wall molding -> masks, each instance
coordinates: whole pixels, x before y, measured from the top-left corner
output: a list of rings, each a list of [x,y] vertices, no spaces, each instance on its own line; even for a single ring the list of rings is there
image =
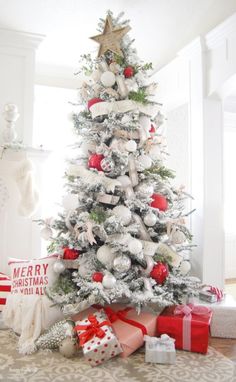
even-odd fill
[[[233,15],[228,18],[208,33],[207,33],[205,37],[206,47],[210,50],[212,50],[216,48],[220,45],[224,43],[228,36],[236,33],[236,13],[233,14]]]
[[[15,30],[0,28],[0,45],[3,46],[11,46],[11,47],[36,49],[43,40],[44,40],[45,36],[41,34],[37,34],[19,31]]]

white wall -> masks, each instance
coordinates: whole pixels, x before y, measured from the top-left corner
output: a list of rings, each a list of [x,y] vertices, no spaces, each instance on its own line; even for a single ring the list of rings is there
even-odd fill
[[[193,252],[192,261],[193,271],[206,283],[222,287],[224,283],[224,250],[223,205],[223,106],[222,99],[228,93],[235,82],[236,68],[236,52],[235,48],[236,30],[236,13],[205,36],[196,39],[190,44],[180,51],[176,59],[171,62],[154,75],[159,85],[159,98],[166,106],[169,115],[175,115],[177,110],[181,110],[182,105],[188,105],[188,146],[189,158],[186,167],[189,171],[190,192],[195,198],[191,206],[196,208],[196,212],[192,215],[191,224],[192,231],[197,247]],[[182,135],[178,141],[184,151],[186,136]],[[175,152],[176,149],[172,147],[179,160],[184,162],[183,154]],[[178,164],[180,170],[184,164]],[[176,126],[180,123],[177,117]],[[179,134],[185,134],[184,129]]]
[[[21,116],[17,124],[17,130],[19,139],[24,139],[24,144],[32,145],[33,106],[34,94],[35,57],[35,51],[43,37],[39,35],[3,29],[0,28],[0,110],[3,110],[3,106],[7,103],[14,103],[18,105],[19,111]],[[0,128],[4,121],[0,118]]]
[[[42,36],[33,34],[14,31],[12,30],[0,29],[0,114],[6,103],[14,103],[18,106],[20,115],[19,119],[16,124],[16,130],[18,134],[18,139],[23,141],[27,149],[17,152],[14,150],[7,150],[0,158],[0,178],[7,188],[9,196],[5,209],[0,211],[0,271],[8,273],[8,257],[12,257],[28,259],[39,257],[40,253],[40,242],[39,228],[33,220],[40,217],[40,209],[38,209],[38,214],[30,218],[21,217],[18,213],[18,209],[20,198],[20,194],[15,179],[17,170],[20,164],[22,159],[27,158],[31,159],[35,166],[35,177],[36,183],[40,192],[41,168],[42,161],[47,154],[30,148],[32,144],[33,109],[34,95],[35,55],[35,51],[42,39]],[[0,135],[6,123],[1,115],[0,122]]]

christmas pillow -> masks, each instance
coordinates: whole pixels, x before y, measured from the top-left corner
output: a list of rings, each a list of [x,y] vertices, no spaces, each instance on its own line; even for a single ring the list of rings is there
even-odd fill
[[[2,311],[6,303],[6,300],[9,295],[11,291],[11,282],[10,278],[6,275],[0,272],[0,312]]]
[[[45,289],[53,284],[58,276],[53,269],[54,264],[57,259],[56,255],[38,259],[30,260],[9,259],[9,264],[11,271],[11,278],[12,282],[11,293],[8,298],[3,313],[3,317],[6,325],[11,328],[20,335],[19,342],[19,351],[24,354],[30,353],[35,350],[35,341],[43,331],[50,327],[55,322],[63,317],[60,309],[54,306],[52,308],[52,303],[45,294]]]

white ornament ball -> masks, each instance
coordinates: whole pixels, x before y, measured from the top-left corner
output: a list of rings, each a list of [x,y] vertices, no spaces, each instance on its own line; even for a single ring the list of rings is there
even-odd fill
[[[152,160],[157,161],[155,160],[160,160],[162,158],[160,146],[158,145],[152,145],[148,153],[149,156]]]
[[[123,225],[127,226],[130,222],[132,217],[131,212],[128,208],[122,205],[118,205],[120,206],[117,206],[112,210],[116,217],[120,219]]]
[[[41,237],[45,240],[49,240],[52,236],[53,232],[51,228],[49,227],[44,227],[40,232]]]
[[[135,191],[136,191],[142,194],[147,197],[153,195],[154,191],[154,187],[151,184],[141,183],[136,187]]]
[[[58,260],[54,263],[53,268],[54,272],[59,274],[63,272],[65,270],[65,266],[62,261]]]
[[[79,266],[78,273],[82,278],[86,278],[88,275],[90,271],[90,270],[87,263],[85,261],[83,264],[82,262]]]
[[[171,233],[171,242],[174,244],[180,244],[184,243],[186,239],[185,235],[182,231],[178,230],[176,230]]]
[[[100,79],[103,85],[103,86],[107,87],[111,87],[115,84],[116,80],[115,74],[110,71],[106,71],[103,73],[102,74]]]
[[[76,194],[68,194],[64,196],[62,200],[62,204],[65,210],[67,210],[67,211],[76,209],[78,206],[78,195]]]
[[[113,269],[116,271],[121,273],[126,272],[130,269],[131,265],[131,258],[124,254],[122,254],[117,256],[116,257],[113,262]]]
[[[142,244],[140,240],[133,238],[128,242],[128,249],[131,254],[135,255],[139,254],[142,250]]]
[[[129,140],[129,141],[125,143],[125,149],[129,152],[135,152],[137,148],[137,143],[133,140]]]
[[[190,272],[191,268],[191,265],[189,261],[182,261],[182,263],[180,265],[179,269],[181,273],[184,277],[186,275]]]
[[[59,346],[59,350],[60,354],[67,358],[70,358],[74,356],[76,352],[76,343],[74,339],[70,337],[66,337],[61,343]]]
[[[104,245],[100,247],[97,252],[97,257],[100,262],[109,270],[112,269],[113,265],[113,262],[116,256],[116,255],[108,245]]]
[[[149,227],[153,227],[156,223],[157,221],[157,217],[154,213],[150,212],[146,215],[145,214],[144,221],[145,225]]]
[[[120,185],[124,188],[128,188],[127,187],[131,186],[132,183],[129,177],[130,176],[124,175],[122,175],[118,177],[117,180],[122,184]]]
[[[96,69],[96,70],[93,71],[91,75],[91,78],[96,82],[98,82],[100,80],[101,76],[101,71],[100,71]]]
[[[139,155],[138,160],[139,164],[142,169],[149,169],[152,165],[152,159],[147,155],[144,154],[140,156]]]
[[[147,264],[147,268],[145,269],[143,269],[142,273],[145,275],[149,276],[153,268],[155,263],[152,257],[147,255],[145,255],[144,258],[146,260]]]
[[[111,274],[110,273],[106,273],[103,278],[102,282],[102,286],[103,284],[104,288],[111,289],[115,286],[116,282],[116,278]]]

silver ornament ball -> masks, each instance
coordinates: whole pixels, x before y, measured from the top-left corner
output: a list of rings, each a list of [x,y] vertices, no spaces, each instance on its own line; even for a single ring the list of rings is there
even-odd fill
[[[136,191],[143,195],[148,197],[149,196],[153,195],[154,191],[154,189],[153,185],[145,183],[141,183],[135,188],[135,192]]]
[[[140,170],[145,169],[149,169],[152,165],[152,159],[147,155],[144,154],[142,155],[137,158],[137,162],[139,163],[139,167],[142,169]]]
[[[120,273],[127,272],[131,267],[131,262],[130,258],[126,255],[125,254],[121,254],[116,257],[113,262],[113,269],[116,271]]]
[[[181,231],[180,230],[176,230],[171,233],[171,242],[174,244],[181,244],[185,242],[186,238],[185,234]]]
[[[54,263],[53,268],[54,272],[59,274],[61,273],[65,270],[65,266],[63,262],[60,260],[58,260]]]

